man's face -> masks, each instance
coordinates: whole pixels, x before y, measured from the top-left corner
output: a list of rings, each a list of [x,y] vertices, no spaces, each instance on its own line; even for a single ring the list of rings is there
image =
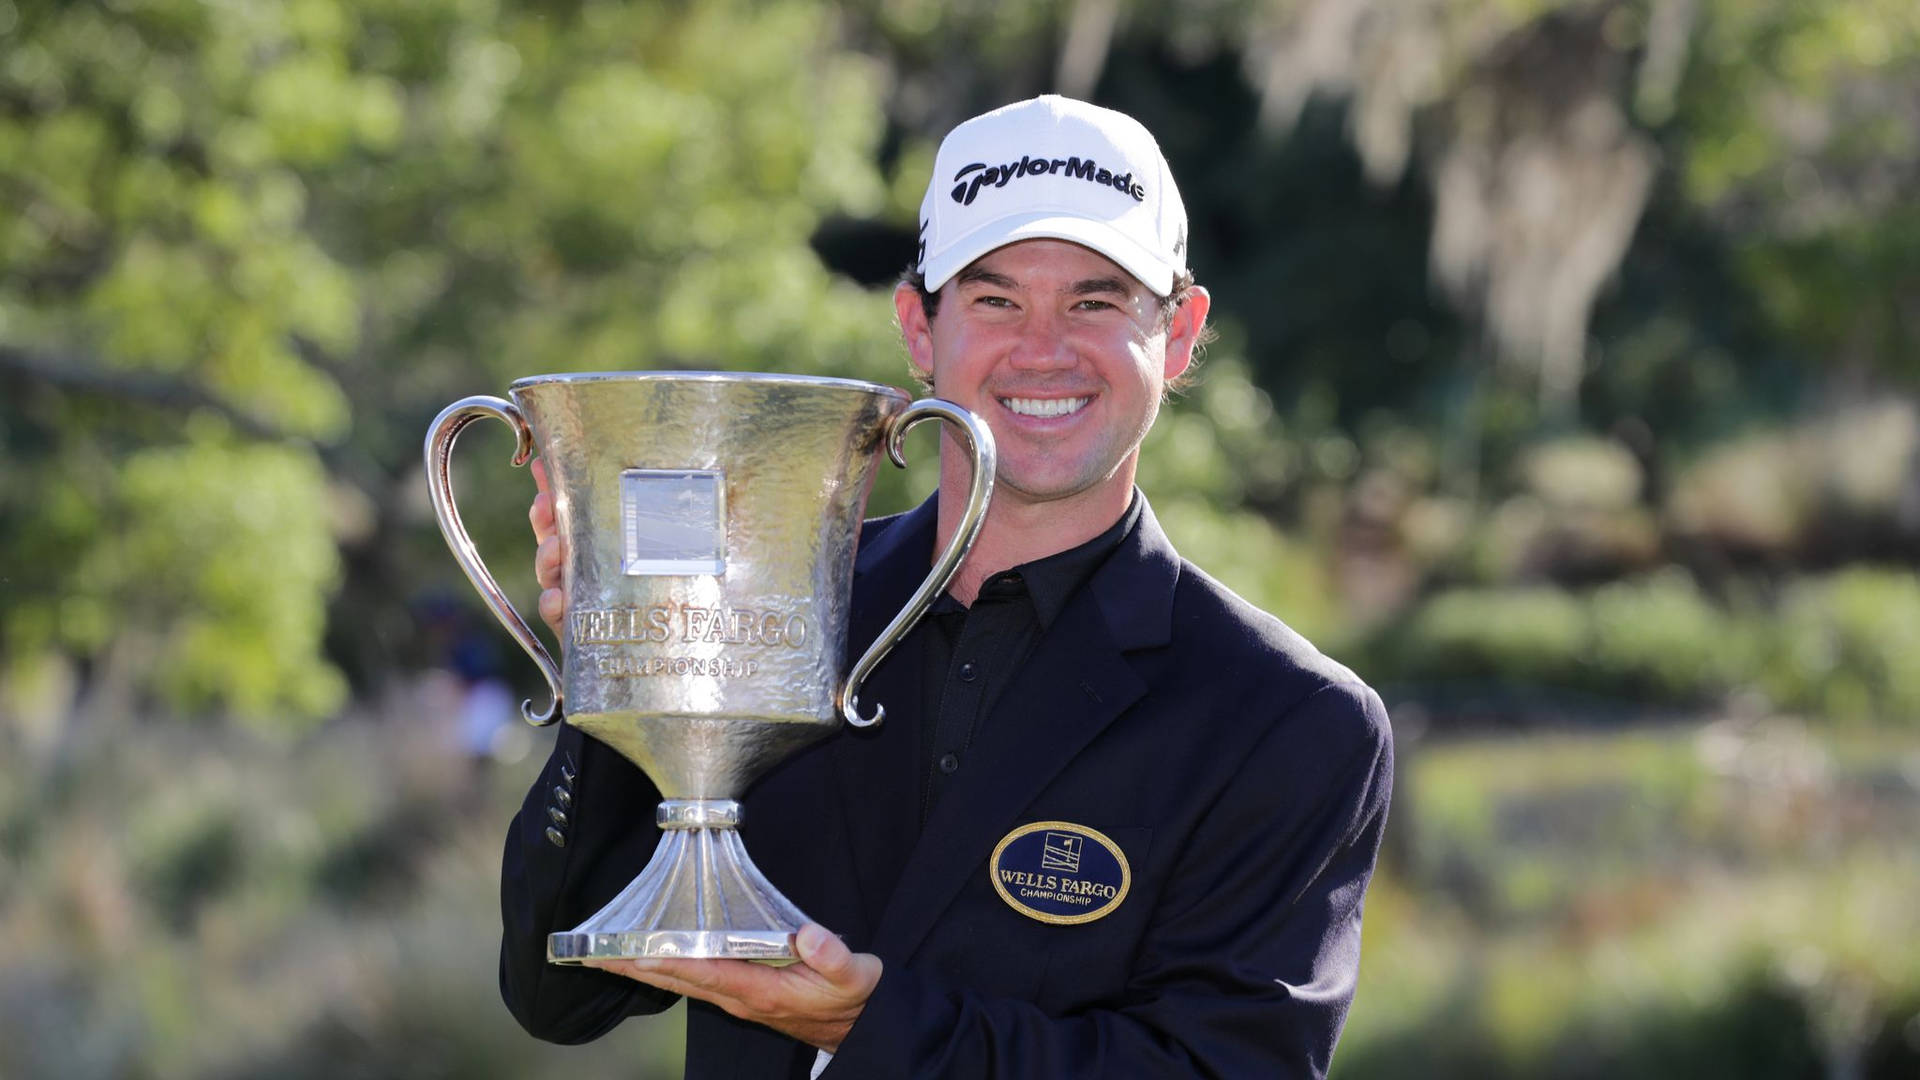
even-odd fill
[[[1153,422],[1166,382],[1186,369],[1208,305],[1204,290],[1196,289],[1163,331],[1156,296],[1115,263],[1090,249],[1061,240],[1037,239],[1013,243],[982,256],[941,288],[937,317],[928,321],[912,288],[896,291],[896,308],[913,362],[933,380],[935,394],[964,406],[990,425],[998,448],[997,497],[1037,504],[1131,487],[1139,443]]]

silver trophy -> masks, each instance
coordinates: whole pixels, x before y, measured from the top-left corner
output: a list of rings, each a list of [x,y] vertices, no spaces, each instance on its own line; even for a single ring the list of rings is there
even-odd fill
[[[553,695],[544,712],[523,703],[525,718],[540,726],[565,718],[642,767],[664,796],[655,817],[664,834],[649,864],[612,902],[573,930],[549,935],[548,959],[562,964],[596,958],[723,957],[782,963],[795,959],[791,938],[807,917],[765,880],[739,839],[740,796],[765,769],[847,722],[860,727],[880,722],[884,708],[862,717],[857,694],[864,679],[947,585],[979,530],[993,485],[995,454],[990,431],[966,409],[939,399],[912,400],[891,387],[840,379],[733,373],[614,373],[536,376],[513,382],[510,401],[481,395],[450,404],[434,421],[424,444],[429,488],[440,527],[462,568],[498,619],[541,668]],[[882,446],[899,466],[903,433],[929,417],[946,421],[972,457],[972,482],[965,512],[924,582],[843,680],[850,584],[861,519]],[[537,452],[544,461],[566,550],[563,578],[568,601],[559,667],[479,559],[454,503],[448,461],[460,431],[483,416],[503,420],[517,433],[516,466]]]

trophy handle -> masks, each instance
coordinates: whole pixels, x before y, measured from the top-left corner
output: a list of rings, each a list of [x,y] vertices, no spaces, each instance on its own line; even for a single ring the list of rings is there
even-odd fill
[[[497,418],[514,429],[517,442],[512,464],[522,466],[531,458],[533,449],[532,432],[520,410],[510,401],[490,396],[470,396],[448,406],[432,422],[424,447],[429,492],[439,526],[462,570],[500,622],[540,668],[551,690],[551,701],[543,711],[535,712],[531,698],[522,702],[522,717],[535,726],[546,726],[558,719],[562,696],[559,671],[548,651],[498,586],[471,541],[456,507],[449,472],[450,455],[457,437],[466,426],[483,417]]]
[[[885,655],[915,626],[935,598],[945,590],[980,530],[995,482],[996,452],[993,437],[987,426],[965,408],[942,399],[928,398],[915,401],[892,419],[885,437],[888,455],[898,467],[906,467],[901,441],[908,430],[923,420],[936,418],[947,422],[965,445],[971,457],[972,477],[966,506],[950,539],[925,580],[852,669],[839,695],[838,710],[850,725],[863,728],[878,724],[885,716],[884,706],[876,705],[872,718],[861,718],[857,697],[860,687]]]

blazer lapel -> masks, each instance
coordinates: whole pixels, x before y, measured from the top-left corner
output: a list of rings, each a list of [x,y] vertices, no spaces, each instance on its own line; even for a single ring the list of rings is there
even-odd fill
[[[932,813],[880,919],[872,951],[890,957],[909,958],[969,875],[977,872],[998,838],[1011,828],[1023,811],[1089,742],[1149,689],[1124,653],[1165,644],[1170,637],[1172,596],[1179,570],[1178,559],[1146,506],[1135,530],[1068,605],[1036,646],[991,713],[969,753],[966,766]]]
[[[830,749],[858,891],[869,931],[875,926],[915,839],[917,788],[916,758],[922,689],[919,677],[922,663],[921,636],[910,633],[876,668],[859,693],[862,715],[871,715],[876,705],[886,707],[886,716],[880,724],[866,729],[846,728],[834,740]],[[849,629],[847,665],[851,666],[904,605],[931,567],[935,514],[933,498],[893,522],[858,553],[854,586],[857,596]]]

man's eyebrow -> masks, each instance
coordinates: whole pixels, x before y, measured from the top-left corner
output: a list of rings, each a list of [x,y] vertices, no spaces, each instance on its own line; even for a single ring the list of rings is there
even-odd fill
[[[1003,289],[1012,290],[1017,289],[1018,285],[1013,279],[1002,274],[985,269],[971,266],[960,271],[955,277],[958,284],[980,283]]]
[[[1109,276],[1082,280],[1075,283],[1072,290],[1075,295],[1085,296],[1090,295],[1113,294],[1130,299],[1132,292],[1127,283],[1116,277]]]

